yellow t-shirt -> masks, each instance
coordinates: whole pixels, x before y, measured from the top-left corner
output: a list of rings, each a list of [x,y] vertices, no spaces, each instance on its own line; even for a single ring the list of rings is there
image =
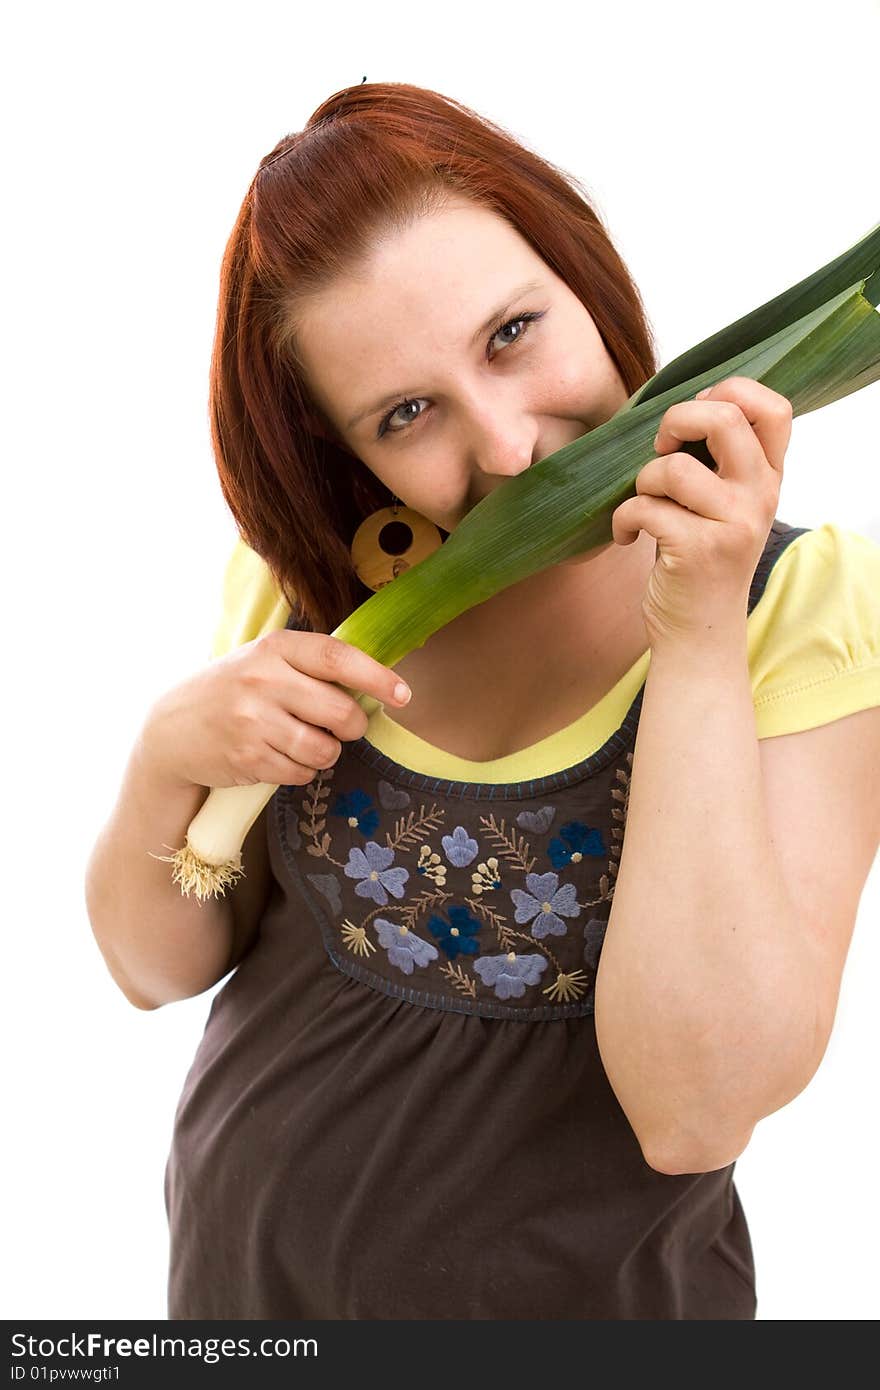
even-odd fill
[[[762,595],[747,618],[747,647],[758,738],[803,731],[880,704],[880,546],[858,533],[828,522],[795,538],[775,561]],[[370,719],[365,738],[389,758],[425,775],[479,783],[528,781],[567,768],[598,750],[621,725],[647,674],[651,654],[647,651],[604,697],[569,726],[507,757],[481,763],[444,752],[396,723],[372,699],[365,705]],[[286,625],[290,610],[261,558],[239,539],[228,563],[223,585],[223,612],[214,637],[212,656],[219,656],[245,642]]]

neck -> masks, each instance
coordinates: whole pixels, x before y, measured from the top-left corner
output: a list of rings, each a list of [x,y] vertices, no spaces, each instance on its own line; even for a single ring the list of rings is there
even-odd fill
[[[442,661],[454,652],[473,661],[499,659],[499,640],[512,635],[517,640],[511,650],[512,659],[521,661],[525,652],[535,659],[550,658],[564,648],[600,649],[626,629],[638,628],[642,598],[656,558],[656,541],[644,530],[632,545],[621,547],[612,542],[580,558],[552,566],[509,587],[461,614],[427,640],[432,654]]]

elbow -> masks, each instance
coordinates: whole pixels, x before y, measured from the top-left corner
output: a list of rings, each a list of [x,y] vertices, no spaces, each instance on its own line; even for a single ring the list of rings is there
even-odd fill
[[[156,1001],[148,998],[134,989],[115,962],[105,957],[105,964],[112,979],[128,1003],[138,1010],[145,1011],[152,1011],[161,1007],[161,1001]]]
[[[645,1143],[641,1144],[642,1154],[647,1165],[659,1173],[671,1175],[697,1174],[721,1170],[733,1164],[745,1150],[753,1131],[749,1130],[746,1135],[728,1143],[720,1144],[717,1137],[702,1144],[695,1144],[692,1135],[686,1140]]]
[[[143,1011],[152,1011],[160,1008],[162,1003],[149,999],[132,988],[128,981],[120,977],[111,968],[110,972],[117,986],[127,1002],[137,1009]]]
[[[126,992],[125,996],[129,1003],[135,1008],[142,1011],[153,1011],[161,1007],[159,1003],[147,1000],[143,998]]]

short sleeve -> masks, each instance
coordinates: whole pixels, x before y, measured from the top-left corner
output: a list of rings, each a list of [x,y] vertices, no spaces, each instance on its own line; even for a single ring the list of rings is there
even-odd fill
[[[263,559],[239,537],[226,566],[222,590],[222,611],[213,639],[211,658],[218,657],[259,636],[285,626],[290,613],[290,607]]]
[[[880,704],[880,547],[867,537],[829,522],[797,536],[774,564],[762,595],[748,619],[749,665],[758,738],[803,731]]]

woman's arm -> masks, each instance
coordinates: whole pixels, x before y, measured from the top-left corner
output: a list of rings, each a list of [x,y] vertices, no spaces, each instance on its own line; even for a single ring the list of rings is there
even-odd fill
[[[234,919],[231,895],[201,900],[183,896],[166,862],[152,856],[168,855],[168,847],[183,843],[190,823],[208,795],[208,787],[182,787],[164,780],[150,760],[139,737],[130,757],[116,804],[96,843],[87,866],[85,885],[87,911],[94,936],[116,984],[133,1006],[149,1010],[202,993],[233,968]]]
[[[652,1167],[671,1174],[723,1169],[743,1151],[758,1120],[791,1101],[814,1075],[827,1046],[859,901],[880,840],[880,709],[865,709],[821,727],[758,742],[748,661],[748,590],[777,508],[792,415],[790,401],[748,377],[732,377],[667,410],[654,445],[659,454],[638,473],[634,495],[612,513],[613,539],[625,546],[644,529],[658,541],[658,557],[641,605],[652,650],[635,747],[621,862],[596,982],[596,1036],[609,1079]],[[705,437],[716,468],[713,472],[676,446]]]
[[[747,653],[747,603],[751,582],[776,512],[792,421],[791,403],[752,379],[733,377],[667,409],[654,443],[657,454],[636,477],[636,495],[624,500],[611,516],[614,539],[625,546],[644,529],[658,541],[658,557],[641,606],[652,650],[636,741],[621,862],[596,982],[595,1020],[599,1047],[611,1083],[651,1166],[672,1174],[725,1168],[742,1152],[757,1122],[792,1099],[809,1083],[827,1047],[856,908],[880,838],[880,724],[876,710],[865,710],[829,732],[811,729],[783,740],[784,748],[765,752],[758,742]],[[716,469],[710,471],[678,445],[705,438]]]
[[[814,1073],[824,1051],[813,953],[781,873],[769,833],[743,623],[741,632],[715,644],[694,644],[690,661],[680,651],[672,662],[652,652],[636,739],[622,855],[596,983],[595,1016],[598,1043],[609,1080],[650,1164],[666,1172],[700,1172],[725,1166],[742,1152],[757,1121],[799,1094]]]

